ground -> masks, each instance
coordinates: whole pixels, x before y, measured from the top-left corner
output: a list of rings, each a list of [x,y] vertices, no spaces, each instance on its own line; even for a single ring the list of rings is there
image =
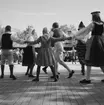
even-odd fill
[[[101,83],[101,79],[103,79],[104,77],[103,73],[101,72],[100,68],[94,68],[93,66],[92,71],[91,78],[92,82],[91,84],[83,85],[78,82],[85,77],[81,75],[80,70],[80,63],[74,64],[67,62],[67,64],[71,69],[75,70],[75,73],[71,79],[67,79],[66,77],[68,76],[68,71],[64,68],[61,66],[59,66],[59,72],[61,73],[60,78],[58,82],[53,82],[53,80],[49,78],[51,75],[50,68],[48,68],[48,75],[41,71],[40,77],[40,81],[38,82],[31,82],[32,78],[28,78],[28,77],[24,75],[26,71],[26,67],[20,66],[22,65],[15,64],[14,72],[17,77],[17,80],[11,80],[9,77],[9,69],[7,65],[6,64],[5,71],[5,75],[4,79],[0,79],[0,105],[104,105],[104,83]],[[34,76],[35,74],[36,66],[35,68],[34,66]]]

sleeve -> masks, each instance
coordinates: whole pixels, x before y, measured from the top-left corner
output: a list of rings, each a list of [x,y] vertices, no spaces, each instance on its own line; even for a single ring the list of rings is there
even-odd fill
[[[91,22],[87,27],[83,28],[74,34],[75,38],[79,38],[79,39],[89,34],[93,28],[94,26],[93,22],[92,24]]]
[[[66,37],[73,36],[72,32],[70,35],[66,33],[62,30],[60,30],[60,36]]]
[[[53,35],[53,31],[50,31],[49,34],[51,38]]]
[[[28,39],[28,41],[34,41],[34,38],[31,36],[29,36]]]
[[[58,38],[52,37],[50,37],[51,41],[55,43],[55,42],[60,41],[68,40],[67,39],[67,37],[63,36]]]
[[[68,37],[69,37],[68,33],[67,35],[63,30],[62,32],[63,36]]]
[[[38,44],[40,42],[41,38],[40,36],[37,40],[33,41],[27,41],[28,43],[34,45],[34,44]]]
[[[104,21],[103,24],[103,31],[102,35],[104,38]]]
[[[39,38],[32,43],[36,44],[39,43],[41,39],[41,37],[40,36]]]
[[[19,38],[16,34],[12,34],[11,36],[11,40],[17,43],[22,44],[24,43],[24,40]]]

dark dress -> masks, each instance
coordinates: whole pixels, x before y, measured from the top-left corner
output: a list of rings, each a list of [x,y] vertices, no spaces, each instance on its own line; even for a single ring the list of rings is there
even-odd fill
[[[104,25],[103,24],[99,24],[94,22],[93,25],[94,23],[94,27],[91,33],[91,38],[88,40],[86,45],[87,49],[85,58],[86,62],[86,65],[89,66],[93,66],[97,67],[104,66],[104,36],[102,34],[104,31]]]
[[[28,66],[34,64],[35,64],[35,59],[36,57],[35,52],[35,48],[32,47],[34,46],[27,46],[27,47],[23,49],[23,53],[24,51],[23,55],[22,66]]]
[[[83,64],[81,65],[85,64],[85,59],[86,47],[86,43],[81,41],[82,40],[78,40],[78,42],[76,46],[77,53],[79,62],[81,63],[79,64]]]

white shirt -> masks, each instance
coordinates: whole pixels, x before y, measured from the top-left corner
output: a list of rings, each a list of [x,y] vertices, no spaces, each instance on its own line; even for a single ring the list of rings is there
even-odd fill
[[[59,41],[55,43],[54,49],[58,52],[60,52],[60,53],[64,51],[63,46],[63,41]],[[66,38],[67,34],[66,34],[62,31],[63,36],[65,36]]]
[[[31,35],[27,37],[27,41],[34,41],[34,39],[32,35]]]
[[[34,37],[31,35],[27,35],[29,36],[25,39],[28,41],[34,41]],[[31,45],[27,44],[27,45],[31,46],[35,46],[33,45]]]
[[[56,51],[61,52],[63,52],[63,43],[61,42],[56,42],[54,47]]]

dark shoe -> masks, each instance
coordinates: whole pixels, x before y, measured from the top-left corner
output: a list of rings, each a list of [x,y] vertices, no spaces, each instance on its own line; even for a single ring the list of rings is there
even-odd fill
[[[14,80],[18,79],[13,75],[10,75],[10,79],[11,78]]]
[[[1,79],[4,78],[4,75],[1,75],[0,77]]]
[[[32,78],[36,76],[34,76],[29,74],[28,77],[32,77]]]
[[[54,76],[50,76],[50,78],[54,78]]]
[[[10,75],[10,78],[12,78],[12,75]]]
[[[43,70],[45,74],[48,74],[46,69],[45,68],[41,69]]]
[[[88,80],[84,79],[80,81],[80,83],[85,84],[90,84],[91,82],[91,80]]]
[[[59,80],[56,78],[54,78],[54,82],[57,82]]]
[[[61,78],[60,77],[60,75],[56,75],[57,79]]]
[[[39,78],[36,78],[31,81],[35,81],[38,82],[39,80]]]
[[[26,75],[28,75],[27,71],[25,74]]]
[[[61,77],[58,75],[56,75],[57,79],[59,79]],[[53,76],[49,77],[53,79],[55,77]]]
[[[57,73],[60,75],[60,72]]]
[[[104,79],[102,80],[100,81],[104,83]]]
[[[70,75],[66,78],[71,78],[73,75],[75,71],[73,70],[68,74]]]

